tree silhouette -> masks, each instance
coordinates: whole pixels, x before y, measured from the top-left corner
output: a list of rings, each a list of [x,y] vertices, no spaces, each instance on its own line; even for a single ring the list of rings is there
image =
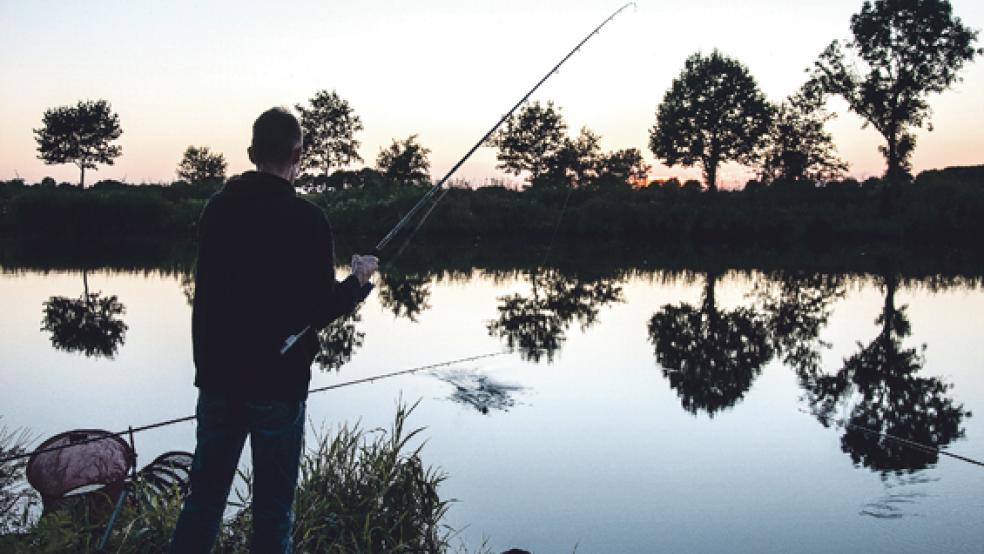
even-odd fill
[[[666,305],[651,318],[648,327],[649,339],[655,348],[656,360],[663,368],[662,372],[676,392],[684,409],[693,414],[703,411],[712,417],[717,413],[733,406],[742,398],[773,353],[768,338],[768,331],[760,315],[750,308],[739,308],[726,312],[720,311],[715,305],[714,287],[718,274],[708,272],[701,308],[696,308],[688,304]]]
[[[760,177],[764,182],[805,180],[816,182],[824,182],[840,178],[849,166],[836,156],[836,150],[831,136],[823,127],[834,116],[824,108],[822,93],[809,84],[774,108],[774,113],[761,155]]]
[[[345,363],[349,362],[355,351],[363,345],[365,333],[357,330],[355,324],[361,321],[358,308],[354,312],[333,322],[326,327],[318,331],[319,349],[314,359],[322,371],[339,370]]]
[[[598,176],[600,164],[602,157],[599,144],[600,136],[585,127],[581,129],[576,139],[564,138],[561,145],[547,160],[547,168],[545,172],[532,180],[532,185],[562,185],[572,188],[582,188],[590,184]]]
[[[402,141],[393,140],[392,144],[387,149],[381,149],[376,162],[377,169],[386,176],[389,181],[401,185],[427,185],[430,178],[429,174],[430,164],[428,157],[430,150],[417,143],[417,135],[415,134]]]
[[[79,352],[88,357],[114,357],[118,349],[124,342],[128,327],[119,317],[125,313],[125,308],[115,295],[103,298],[99,292],[89,293],[86,274],[83,270],[84,293],[79,299],[53,296],[43,304],[43,317],[41,330],[51,333],[51,344],[57,349],[69,352]]]
[[[430,285],[431,277],[425,274],[404,274],[391,270],[380,273],[380,284],[378,295],[381,305],[392,312],[396,317],[405,317],[416,323],[418,315],[430,308],[429,299],[431,294]]]
[[[113,113],[107,100],[86,101],[78,101],[77,106],[62,106],[46,110],[43,115],[41,128],[33,130],[38,144],[38,158],[50,165],[55,164],[74,163],[80,170],[79,187],[84,188],[85,169],[96,169],[98,163],[113,165],[114,159],[122,154],[122,147],[111,142],[121,137],[122,131],[117,114]]]
[[[656,114],[656,123],[650,132],[650,150],[669,167],[679,164],[687,168],[700,163],[708,190],[716,190],[717,167],[722,163],[732,161],[751,163],[755,158],[756,150],[768,129],[771,109],[746,67],[739,62],[715,50],[707,57],[698,52],[687,58],[684,69],[665,94]]]
[[[801,384],[806,391],[806,398],[814,414],[824,426],[830,426],[840,410],[848,413],[841,438],[841,448],[855,464],[883,473],[915,472],[938,462],[938,454],[932,450],[912,447],[891,439],[888,435],[935,448],[942,448],[965,435],[960,422],[972,414],[947,396],[953,385],[934,377],[917,376],[925,364],[924,352],[902,346],[902,339],[910,335],[911,327],[905,312],[906,306],[896,308],[894,298],[898,284],[898,276],[892,275],[882,279],[886,294],[884,306],[876,322],[882,328],[877,337],[867,346],[859,344],[860,351],[844,361],[844,367],[833,375],[807,374],[801,375]]]
[[[361,143],[353,137],[364,128],[361,120],[348,103],[334,91],[321,90],[310,99],[308,108],[298,104],[296,108],[300,115],[300,121],[303,132],[303,152],[300,168],[303,172],[314,171],[328,177],[333,167],[344,167],[355,161],[363,161],[357,150]]]
[[[567,127],[559,110],[555,108],[553,102],[549,102],[544,106],[537,101],[529,104],[507,118],[503,125],[489,140],[490,144],[498,149],[497,158],[499,163],[497,167],[515,175],[519,175],[524,172],[529,172],[531,183],[550,169],[550,161],[555,158],[557,152],[564,147]]]
[[[598,166],[598,179],[592,184],[601,187],[613,185],[627,185],[634,184],[638,186],[646,184],[651,167],[645,162],[641,152],[635,147],[611,152],[602,157]]]
[[[843,45],[835,40],[824,51],[814,65],[814,76],[824,90],[843,97],[851,109],[877,130],[887,143],[879,148],[887,163],[886,175],[894,184],[906,178],[911,167],[910,158],[915,146],[914,131],[929,121],[930,111],[927,98],[930,94],[942,92],[958,81],[958,70],[982,51],[973,47],[978,32],[965,28],[960,19],[953,17],[950,3],[946,0],[878,0],[864,2],[860,13],[851,16],[852,39]],[[846,58],[845,49],[851,52],[861,63],[861,69]]]
[[[177,169],[177,174],[180,179],[193,183],[209,180],[225,180],[227,164],[223,155],[217,152],[213,152],[206,146],[200,147],[188,146],[183,155]]]
[[[610,303],[622,301],[622,289],[611,281],[604,279],[591,281],[564,274],[557,270],[543,270],[531,273],[531,296],[516,294],[499,297],[498,318],[487,323],[488,334],[504,339],[510,351],[518,350],[523,359],[538,362],[545,357],[548,363],[552,362],[556,353],[566,339],[565,333],[572,321],[576,319],[583,331],[596,323],[599,308]]]

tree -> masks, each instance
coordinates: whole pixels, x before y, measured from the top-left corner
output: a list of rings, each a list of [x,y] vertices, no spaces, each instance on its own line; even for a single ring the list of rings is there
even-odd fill
[[[417,135],[415,134],[402,141],[394,139],[392,144],[388,147],[380,150],[376,163],[377,169],[384,174],[391,182],[401,185],[428,184],[430,165],[428,158],[430,150],[417,143]]]
[[[227,163],[222,153],[213,152],[206,146],[200,147],[188,146],[184,153],[182,158],[178,165],[177,174],[179,178],[192,183],[210,180],[224,180],[226,175]]]
[[[76,106],[61,106],[46,110],[43,115],[41,128],[33,130],[38,146],[39,158],[49,165],[69,163],[73,163],[80,168],[80,188],[84,187],[85,169],[96,169],[98,163],[113,165],[114,159],[122,154],[122,147],[111,142],[121,137],[122,131],[117,114],[113,113],[108,102],[100,99],[95,101],[89,100],[78,102]]]
[[[774,109],[769,131],[764,140],[764,144],[760,157],[760,177],[764,182],[805,180],[819,183],[841,178],[848,167],[846,163],[839,159],[831,136],[824,128],[825,123],[835,117],[823,107],[823,96],[807,86],[791,96]]]
[[[519,175],[524,172],[529,172],[531,182],[550,169],[550,162],[565,145],[567,127],[559,110],[555,108],[553,102],[549,102],[544,106],[537,101],[524,106],[519,112],[511,115],[504,123],[503,127],[490,138],[490,144],[498,149],[497,158],[499,163],[497,167],[515,175]]]
[[[897,183],[906,178],[911,168],[910,157],[915,146],[914,130],[928,123],[931,131],[930,110],[926,99],[932,93],[940,93],[959,80],[957,74],[964,64],[983,51],[972,47],[978,33],[964,27],[960,19],[954,17],[948,0],[877,0],[864,2],[860,13],[851,16],[852,39],[843,45],[835,40],[824,51],[814,65],[814,77],[826,92],[842,96],[850,108],[881,134],[886,143],[878,148],[887,161],[886,176],[890,182]],[[851,51],[857,57],[849,61],[844,49]]]
[[[354,138],[355,133],[364,129],[361,120],[348,103],[334,91],[321,90],[309,100],[309,108],[298,104],[296,108],[300,115],[300,121],[304,136],[303,141],[303,153],[300,167],[301,171],[313,170],[326,176],[330,174],[333,167],[345,167],[355,161],[363,161],[357,150],[361,143]]]
[[[599,183],[607,183],[618,182],[636,186],[643,186],[647,183],[648,175],[652,167],[645,163],[641,152],[635,147],[621,150],[610,152],[601,159],[598,167]]]
[[[754,162],[756,150],[769,127],[770,108],[754,79],[745,66],[715,50],[707,58],[698,51],[686,60],[684,69],[668,90],[658,108],[656,123],[650,132],[650,150],[669,167],[679,164],[688,168],[700,163],[708,190],[716,190],[717,167],[722,163],[732,161],[748,164]]]
[[[571,188],[584,188],[597,178],[602,157],[599,144],[600,136],[583,126],[576,140],[564,137],[561,145],[556,151],[546,154],[545,160],[547,170],[532,180],[533,185],[548,183],[553,184],[562,184]]]

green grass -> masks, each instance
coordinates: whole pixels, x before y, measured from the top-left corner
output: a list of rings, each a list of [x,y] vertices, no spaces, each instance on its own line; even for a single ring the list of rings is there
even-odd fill
[[[343,553],[414,552],[438,553],[465,550],[464,546],[452,547],[456,532],[443,522],[451,501],[440,497],[439,489],[447,475],[421,462],[420,435],[423,429],[407,430],[407,421],[415,407],[400,403],[390,430],[365,430],[359,425],[343,425],[332,433],[322,431],[303,454],[295,503],[295,524],[292,538],[295,552]],[[0,551],[18,553],[94,552],[108,516],[105,507],[83,508],[50,515],[26,525],[20,532],[0,536]],[[137,500],[123,509],[110,537],[107,553],[165,553],[182,503],[174,494],[161,496],[138,484],[134,495]],[[223,523],[215,552],[229,554],[249,551],[250,521],[249,503],[252,479],[250,473],[241,473],[245,484],[237,491],[239,510]]]

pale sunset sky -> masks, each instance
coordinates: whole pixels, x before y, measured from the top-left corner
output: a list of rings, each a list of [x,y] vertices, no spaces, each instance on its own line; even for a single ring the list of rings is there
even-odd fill
[[[320,89],[334,89],[351,104],[364,123],[360,153],[371,166],[380,148],[414,133],[431,152],[432,174],[440,176],[527,90],[586,33],[622,4],[618,2],[505,0],[335,1],[90,1],[0,0],[0,180],[19,176],[33,183],[45,176],[76,183],[79,174],[74,165],[46,166],[38,159],[33,134],[46,108],[100,98],[108,100],[121,119],[123,154],[114,165],[87,172],[86,183],[109,178],[138,183],[172,181],[182,152],[189,145],[207,146],[227,156],[230,175],[250,168],[245,152],[253,119],[267,107],[303,103]],[[861,0],[788,1],[768,0],[692,0],[685,2],[640,2],[611,23],[533,97],[558,103],[573,134],[583,125],[602,135],[603,150],[638,147],[654,166],[653,177],[698,177],[699,169],[664,168],[648,152],[648,137],[658,103],[690,53],[716,48],[746,64],[769,99],[779,101],[805,81],[805,71],[830,41],[849,37],[849,17],[860,10]],[[932,98],[934,132],[920,131],[913,161],[915,170],[984,163],[984,62],[980,58],[962,70],[963,83]],[[884,172],[879,135],[847,111],[842,100],[829,104],[839,117],[827,125],[852,175],[862,178]],[[477,185],[503,174],[495,169],[495,151],[484,147],[457,174]],[[974,30],[984,28],[984,1],[951,0],[955,15]],[[740,167],[728,165],[720,173],[723,186],[742,184],[750,175]]]

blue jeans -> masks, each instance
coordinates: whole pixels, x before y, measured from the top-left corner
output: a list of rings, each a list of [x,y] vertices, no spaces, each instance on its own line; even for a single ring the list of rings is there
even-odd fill
[[[252,552],[291,552],[292,510],[303,438],[305,402],[264,401],[260,402],[232,399],[200,391],[196,410],[197,426],[197,442],[190,477],[190,492],[185,501],[172,538],[171,553],[209,553],[215,541],[246,436],[250,437],[253,465]]]

